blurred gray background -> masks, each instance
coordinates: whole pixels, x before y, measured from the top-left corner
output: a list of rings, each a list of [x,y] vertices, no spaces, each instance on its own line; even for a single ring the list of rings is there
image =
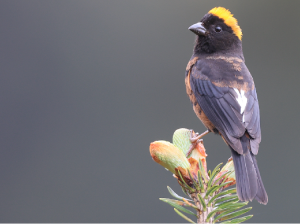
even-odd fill
[[[199,20],[212,8],[218,6],[226,7],[234,14],[243,30],[243,47],[247,65],[255,80],[260,103],[262,132],[262,139],[258,161],[262,177],[269,196],[267,207],[252,201],[251,222],[299,222],[299,118],[300,44],[299,13],[300,1],[262,1],[136,0],[79,1],[71,0],[27,1],[1,0],[0,5],[0,70],[0,218],[0,222],[184,222],[170,206],[160,201],[159,197],[170,197],[166,187],[170,186],[182,196],[181,190],[171,174],[152,160],[149,153],[149,142],[161,139],[171,141],[174,130],[184,127],[200,132],[206,130],[194,113],[185,91],[184,78],[185,67],[191,55],[195,36],[187,28]],[[230,152],[220,137],[210,134],[204,138],[208,156],[208,165],[210,169],[229,158]]]

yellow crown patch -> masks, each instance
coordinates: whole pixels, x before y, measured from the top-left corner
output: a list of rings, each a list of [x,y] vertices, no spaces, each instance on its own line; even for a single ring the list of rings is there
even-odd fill
[[[236,36],[241,40],[242,38],[242,31],[239,25],[238,24],[237,19],[233,17],[233,14],[228,10],[222,7],[216,7],[212,9],[207,13],[209,13],[220,18],[221,19],[223,19],[226,25],[230,27],[232,27],[231,28]]]

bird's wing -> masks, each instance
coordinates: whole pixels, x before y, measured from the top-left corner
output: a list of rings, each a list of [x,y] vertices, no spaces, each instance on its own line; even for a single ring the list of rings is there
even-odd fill
[[[254,155],[258,154],[259,145],[261,141],[260,115],[259,106],[256,91],[255,87],[254,89],[248,92],[247,95],[247,102],[243,116],[244,116],[244,123],[245,127],[251,138],[250,137],[251,150]]]
[[[260,122],[258,101],[255,88],[246,92],[241,92],[233,86],[216,84],[209,78],[211,72],[214,72],[214,76],[217,77],[216,71],[225,72],[221,70],[217,70],[211,71],[210,66],[206,63],[202,63],[199,59],[191,69],[190,80],[190,85],[193,92],[201,109],[207,117],[214,125],[225,139],[228,144],[240,154],[243,154],[243,148],[241,144],[240,139],[245,133],[247,131],[251,138],[251,149],[254,154],[257,154],[258,148],[260,141]],[[221,73],[219,77],[223,77]]]

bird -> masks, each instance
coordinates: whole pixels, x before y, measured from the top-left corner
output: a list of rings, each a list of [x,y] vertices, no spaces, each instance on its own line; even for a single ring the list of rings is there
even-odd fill
[[[253,78],[246,66],[242,48],[242,32],[237,20],[229,10],[223,7],[215,7],[208,12],[199,22],[187,28],[195,34],[196,38],[192,56],[187,65],[185,73],[185,82],[187,94],[192,104],[194,112],[208,130],[194,138],[190,140],[194,142],[201,138],[205,135],[212,132],[221,136],[230,149],[235,171],[237,194],[240,201],[251,201],[255,199],[262,204],[267,204],[268,198],[258,167],[256,158],[261,140],[261,134],[259,104]]]

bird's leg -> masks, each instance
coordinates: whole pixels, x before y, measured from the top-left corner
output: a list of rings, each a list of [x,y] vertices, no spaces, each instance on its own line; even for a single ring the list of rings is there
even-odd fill
[[[193,133],[190,138],[191,143],[193,143],[197,142],[197,140],[203,137],[209,133],[211,132],[208,130],[206,130],[206,131],[199,135],[197,132],[195,135],[197,137],[194,137]]]
[[[188,157],[191,153],[194,148],[195,148],[198,143],[198,140],[203,142],[203,140],[201,138],[211,132],[208,130],[207,130],[200,135],[198,134],[200,133],[194,133],[193,129],[192,131],[191,129],[191,134],[190,139],[191,145],[187,153],[186,152],[186,157]]]

